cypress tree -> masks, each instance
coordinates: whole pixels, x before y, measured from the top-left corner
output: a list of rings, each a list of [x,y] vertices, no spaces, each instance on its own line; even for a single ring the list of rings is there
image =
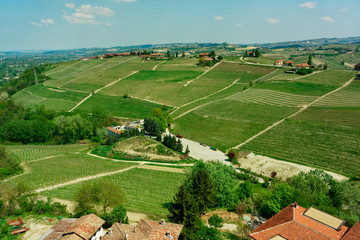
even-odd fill
[[[215,206],[216,202],[216,192],[215,185],[208,172],[204,168],[200,168],[195,174],[193,179],[191,183],[192,192],[198,203],[199,207],[199,212],[197,213],[201,214],[205,213],[206,209],[210,208]]]

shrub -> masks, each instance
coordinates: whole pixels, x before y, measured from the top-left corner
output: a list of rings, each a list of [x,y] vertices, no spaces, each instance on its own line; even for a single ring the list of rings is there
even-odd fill
[[[208,223],[212,226],[216,228],[221,228],[223,225],[223,221],[224,223],[223,219],[216,214],[213,215],[209,218]]]

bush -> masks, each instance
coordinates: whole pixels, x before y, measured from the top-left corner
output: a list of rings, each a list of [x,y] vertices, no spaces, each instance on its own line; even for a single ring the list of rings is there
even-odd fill
[[[104,227],[107,228],[111,227],[115,222],[120,223],[128,224],[128,220],[126,212],[126,209],[121,205],[112,210],[110,213],[107,213],[107,212],[101,215],[101,218],[106,221],[105,222]]]
[[[309,74],[313,72],[313,69],[309,68],[310,69],[302,68],[300,69],[296,72],[296,73],[300,75],[305,75]]]
[[[208,223],[212,226],[216,228],[221,228],[223,225],[223,221],[224,223],[223,219],[216,214],[213,215],[209,218]]]

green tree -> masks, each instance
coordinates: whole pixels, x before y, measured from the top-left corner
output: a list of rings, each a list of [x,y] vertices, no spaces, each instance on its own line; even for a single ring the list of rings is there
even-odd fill
[[[216,54],[214,50],[212,50],[209,54],[208,56],[214,60],[216,59]]]
[[[282,183],[274,187],[274,191],[272,195],[271,194],[271,198],[264,202],[261,207],[261,211],[264,216],[270,217],[279,212],[291,203],[295,201],[295,189],[292,187],[287,183]]]
[[[119,205],[119,206],[115,208],[109,213],[106,212],[101,215],[101,218],[106,221],[104,227],[108,228],[112,226],[115,223],[122,223],[127,224],[128,222],[128,220],[126,210],[122,205]]]
[[[187,146],[185,151],[185,155],[189,155],[190,151],[188,145]]]
[[[217,58],[218,62],[219,61],[223,60],[223,57],[219,55]]]
[[[156,119],[150,118],[145,118],[144,121],[144,128],[145,132],[146,132],[151,135],[158,135],[162,132],[161,131],[160,127],[157,121],[154,120]]]
[[[327,70],[328,68],[328,63],[326,61],[323,68],[323,70]]]
[[[253,187],[249,180],[244,181],[246,182],[240,184],[237,190],[237,193],[240,200],[244,200],[244,199],[253,197]]]
[[[312,66],[313,63],[312,60],[313,57],[312,54],[309,54],[308,59],[308,63],[307,61],[308,65]]]
[[[169,50],[167,50],[167,57],[169,57],[170,59],[171,55],[171,54]]]
[[[192,180],[191,185],[191,189],[192,193],[197,201],[199,206],[199,213],[200,215],[204,213],[208,209],[214,207],[216,204],[216,191],[213,179],[209,175],[208,171],[203,168],[200,168],[195,174]]]
[[[261,50],[257,49],[255,51],[255,57],[260,57],[261,55],[260,51]]]
[[[176,151],[178,152],[182,152],[183,148],[183,147],[182,143],[180,139],[178,139],[176,145]]]
[[[191,194],[187,189],[183,183],[179,188],[178,191],[174,197],[170,207],[169,209],[170,215],[169,219],[173,222],[183,224],[186,218],[187,217],[192,216],[192,218],[198,217],[197,216],[198,211],[198,207],[197,203],[194,198]]]
[[[224,223],[223,219],[216,214],[213,215],[209,218],[208,223],[212,226],[216,228],[221,228],[223,225],[223,221]]]

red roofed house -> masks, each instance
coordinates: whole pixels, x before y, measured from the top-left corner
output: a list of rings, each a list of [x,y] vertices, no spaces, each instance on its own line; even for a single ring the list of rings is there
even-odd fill
[[[162,57],[165,55],[162,53],[153,53],[149,56],[156,57]]]
[[[202,57],[204,57],[209,55],[209,53],[201,53],[197,56]]]
[[[246,56],[249,57],[255,57],[255,52],[246,52]]]
[[[114,223],[107,233],[103,238],[103,240],[160,240],[164,240],[168,239],[177,240],[184,226],[180,224],[167,223],[163,220],[159,222],[160,221],[146,220],[142,219],[136,226],[126,225],[127,224]]]
[[[209,61],[213,61],[214,60],[210,57],[205,56],[204,59],[205,62]]]
[[[291,68],[294,64],[295,63],[291,61],[287,61],[285,64],[288,66],[291,66]]]
[[[89,60],[89,58],[80,58],[80,60]]]
[[[276,60],[274,64],[276,66],[283,66],[283,60]]]
[[[321,211],[311,207],[307,209],[300,206],[296,203],[290,205],[264,223],[249,234],[252,239],[259,240],[269,240],[271,239],[276,240],[325,240],[347,240],[360,239],[360,223],[355,224],[349,231],[349,227],[344,226],[344,221]]]
[[[82,216],[82,217],[78,219],[63,219],[59,222],[51,229],[38,240],[100,240],[104,234],[102,225],[106,222],[105,221],[93,214]]]
[[[113,136],[121,134],[121,131],[118,131],[120,130],[112,127],[107,127],[106,130],[107,128],[108,135]]]
[[[354,68],[354,70],[360,70],[360,63],[358,64],[356,64]]]
[[[306,63],[299,63],[301,64],[296,64],[296,67],[299,68],[306,68],[306,69],[310,68],[310,65]]]

